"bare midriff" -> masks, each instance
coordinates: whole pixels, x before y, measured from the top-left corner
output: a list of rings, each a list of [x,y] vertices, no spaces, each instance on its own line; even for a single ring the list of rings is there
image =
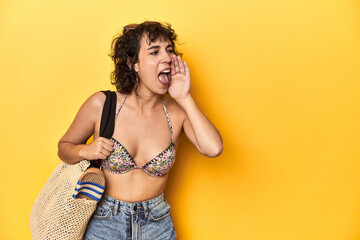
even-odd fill
[[[106,181],[105,193],[110,196],[119,200],[130,202],[135,202],[148,200],[153,198],[159,195],[164,192],[167,180],[168,174],[164,176],[155,178],[149,175],[140,169],[135,169],[123,174],[114,174],[107,171],[103,169]]]

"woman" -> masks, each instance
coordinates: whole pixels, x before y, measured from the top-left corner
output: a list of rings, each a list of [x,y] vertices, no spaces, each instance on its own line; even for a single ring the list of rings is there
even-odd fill
[[[84,239],[175,239],[176,235],[170,213],[170,207],[166,201],[164,191],[169,171],[175,161],[175,151],[183,132],[202,154],[209,157],[217,157],[222,151],[222,140],[218,131],[197,107],[190,93],[190,75],[187,63],[182,61],[176,49],[177,36],[171,26],[156,22],[143,22],[142,24],[125,26],[122,34],[113,40],[111,56],[115,64],[115,69],[112,75],[112,83],[117,87],[117,111],[113,136],[110,140],[99,136],[100,119],[105,98],[103,93],[97,92],[90,96],[81,107],[69,129],[59,142],[59,158],[68,163],[76,163],[84,159],[91,160],[101,159],[101,165],[106,181],[106,190],[89,223],[85,234]],[[85,143],[92,134],[95,140],[90,144]],[[170,97],[164,94],[169,93]]]

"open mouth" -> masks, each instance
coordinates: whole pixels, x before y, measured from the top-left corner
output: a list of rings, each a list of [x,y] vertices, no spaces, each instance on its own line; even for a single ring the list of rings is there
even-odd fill
[[[158,78],[160,82],[163,86],[168,86],[170,81],[170,69],[167,69],[163,70],[163,71],[159,73]]]

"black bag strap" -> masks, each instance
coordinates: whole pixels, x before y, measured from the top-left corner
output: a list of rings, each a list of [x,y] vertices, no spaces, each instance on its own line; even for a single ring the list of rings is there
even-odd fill
[[[100,125],[100,131],[99,136],[102,137],[109,138],[113,135],[115,123],[115,119],[116,105],[117,100],[116,93],[112,91],[108,90],[106,91],[100,91],[102,92],[106,95],[106,99],[103,108]],[[94,160],[90,161],[90,164],[88,168],[95,167],[99,168],[100,166],[99,160]]]
[[[110,138],[113,134],[115,121],[116,103],[117,99],[116,98],[116,93],[112,91],[108,90],[106,91],[100,91],[103,92],[106,96],[106,98],[103,109],[102,114],[100,126],[100,137]]]

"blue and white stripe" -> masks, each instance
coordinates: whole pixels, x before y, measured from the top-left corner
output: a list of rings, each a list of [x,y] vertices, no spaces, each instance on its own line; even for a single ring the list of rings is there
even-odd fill
[[[78,181],[76,188],[75,186],[75,191],[72,197],[75,198],[80,194],[86,195],[87,196],[99,202],[104,191],[105,188],[106,187],[99,184],[92,182],[84,182]]]

